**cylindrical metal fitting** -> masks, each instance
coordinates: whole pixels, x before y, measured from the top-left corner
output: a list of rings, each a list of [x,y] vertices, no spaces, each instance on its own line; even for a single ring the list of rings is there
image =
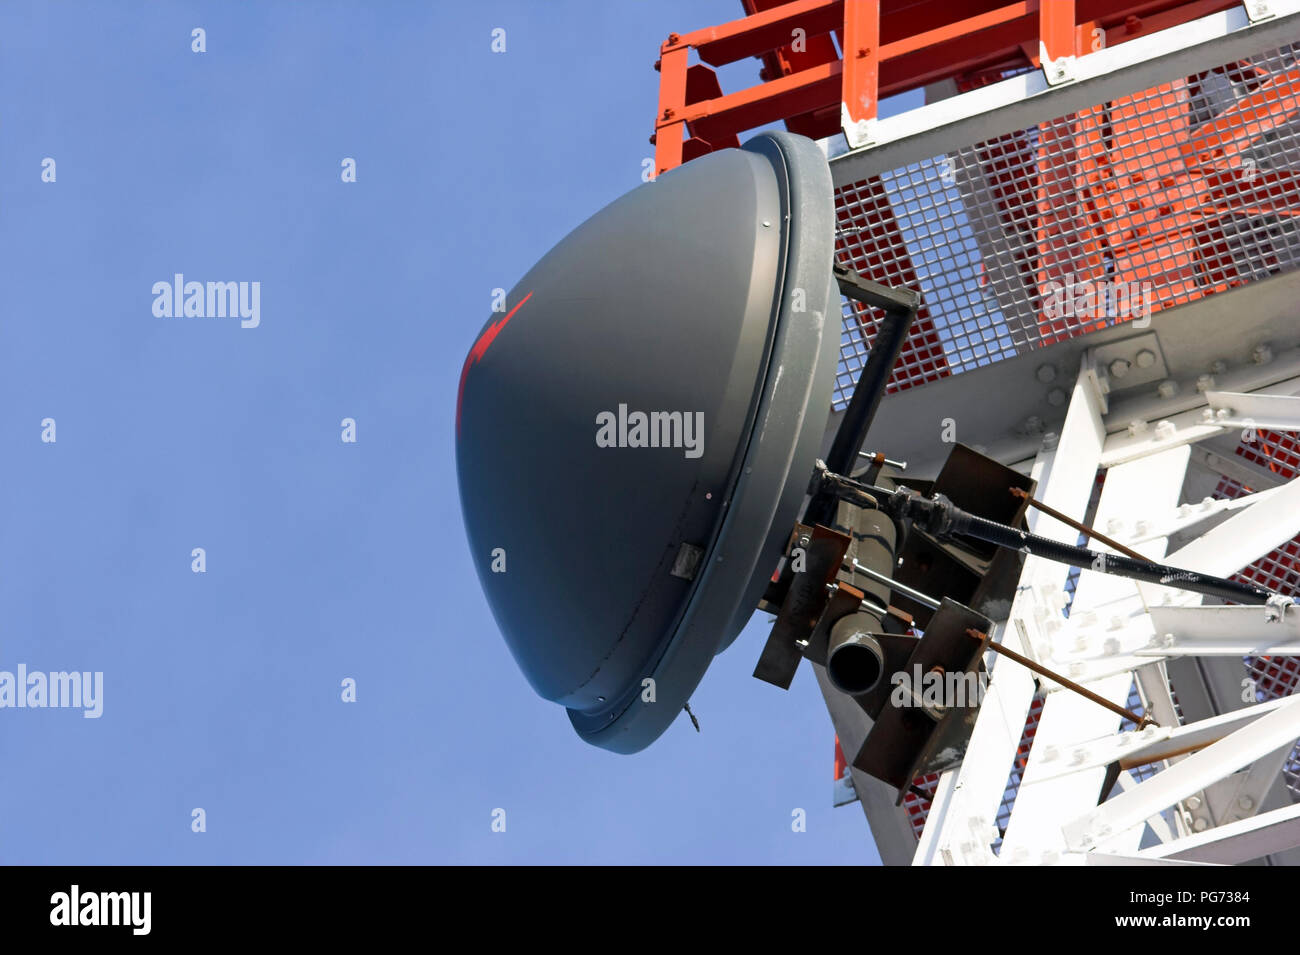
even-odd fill
[[[826,672],[832,684],[844,693],[856,695],[868,692],[878,684],[883,674],[885,653],[871,632],[880,632],[880,620],[872,614],[859,612],[842,617],[832,628],[829,640]]]

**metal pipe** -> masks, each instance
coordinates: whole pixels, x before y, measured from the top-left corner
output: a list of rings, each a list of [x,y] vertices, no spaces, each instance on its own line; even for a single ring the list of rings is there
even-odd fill
[[[1109,710],[1131,721],[1140,729],[1147,725],[1158,725],[1154,719],[1131,711],[1046,668],[1001,644],[988,640],[987,644],[988,648],[1041,675]],[[967,629],[965,633],[978,640],[986,640],[986,635],[974,629]]]
[[[851,471],[882,399],[888,381],[916,315],[914,310],[889,309],[880,323],[868,357],[862,368],[853,394],[827,456],[827,467],[835,473],[846,474]]]
[[[868,692],[878,684],[883,674],[885,658],[884,651],[871,632],[880,626],[880,621],[870,614],[854,613],[841,618],[832,628],[828,642],[826,672],[832,684],[843,693],[858,695]]]
[[[883,574],[862,565],[854,559],[851,563],[853,570],[875,581],[888,586],[895,591],[930,609],[937,610],[941,606],[941,602],[921,592],[902,584]]]
[[[826,467],[835,474],[850,474],[884,395],[888,382],[919,309],[920,295],[910,289],[889,287],[864,278],[836,262],[832,271],[842,293],[853,300],[884,310],[885,314],[878,326],[868,357],[861,370],[850,401],[838,428],[827,456]],[[805,512],[804,522],[810,524],[825,523],[834,511],[834,499],[823,491],[814,495]]]

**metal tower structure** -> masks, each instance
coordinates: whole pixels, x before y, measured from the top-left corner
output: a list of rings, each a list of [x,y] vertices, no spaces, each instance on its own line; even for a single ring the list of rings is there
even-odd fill
[[[743,19],[669,37],[659,52],[660,95],[653,139],[659,172],[739,142],[740,133],[775,122],[826,143],[836,193],[838,259],[870,281],[919,291],[921,304],[868,442],[907,470],[883,468],[884,479],[929,483],[958,442],[1038,482],[1027,520],[1034,533],[1074,545],[1080,523],[1148,560],[1260,584],[1293,597],[1300,587],[1300,1],[980,0],[955,5],[924,0],[744,0]],[[911,781],[900,806],[894,789],[849,764],[871,726],[870,718],[815,667],[836,731],[836,802],[860,801],[884,862],[898,865],[1300,862],[1300,696],[1300,610],[1236,605],[1029,556],[991,634],[1004,646],[1110,702],[1111,710],[1005,657],[987,656],[987,687],[960,766]],[[826,432],[829,445],[885,313],[845,297],[837,389]],[[725,94],[715,67],[756,56],[763,62],[759,85]],[[923,89],[925,104],[884,118],[881,99]],[[1141,728],[1113,712],[1115,705],[1156,721]],[[1090,547],[1121,552],[1094,536]]]

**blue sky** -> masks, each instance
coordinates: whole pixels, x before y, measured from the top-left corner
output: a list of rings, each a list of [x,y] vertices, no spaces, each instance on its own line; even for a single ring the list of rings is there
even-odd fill
[[[494,627],[468,555],[455,488],[453,422],[456,386],[465,353],[489,313],[493,288],[509,288],[558,238],[639,181],[656,104],[655,55],[664,36],[739,16],[733,0],[512,3],[112,3],[9,2],[0,7],[0,419],[5,452],[0,540],[0,669],[103,671],[103,717],[87,720],[75,709],[0,709],[0,861],[11,863],[866,863],[878,861],[858,807],[830,808],[833,730],[806,667],[786,695],[750,677],[767,626],[762,616],[717,660],[692,700],[704,732],[681,720],[648,752],[624,758],[581,744],[561,709],[534,696]],[[180,272],[193,281],[260,281],[261,325],[242,329],[236,319],[154,317],[152,286]],[[342,158],[356,159],[357,183],[340,182]],[[507,53],[491,53],[491,30],[506,29]],[[357,703],[340,701],[342,679],[356,680]],[[206,53],[191,52],[192,28],[206,30]],[[807,810],[807,832],[791,832],[793,809]],[[193,548],[206,549],[206,573],[191,572]],[[507,810],[506,833],[491,832],[494,808]],[[191,832],[192,809],[206,811],[206,833]],[[56,419],[56,443],[40,440],[44,418]],[[356,419],[356,443],[340,440],[345,417]],[[41,182],[43,158],[56,160],[56,182]]]

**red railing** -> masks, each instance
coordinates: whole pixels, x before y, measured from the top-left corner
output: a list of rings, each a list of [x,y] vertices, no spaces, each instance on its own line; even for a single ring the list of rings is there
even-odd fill
[[[943,80],[987,76],[1027,66],[1039,67],[1044,53],[1051,64],[1237,5],[1233,0],[1147,0],[1020,0],[965,0],[961,3],[908,0],[742,0],[747,16],[723,25],[668,36],[655,67],[661,72],[658,112],[652,142],[656,147],[656,171],[663,172],[713,150],[737,146],[740,133],[782,120],[790,130],[816,139],[875,120],[880,99]],[[763,63],[758,85],[724,95],[714,67],[757,56]],[[692,49],[699,62],[689,62]]]

